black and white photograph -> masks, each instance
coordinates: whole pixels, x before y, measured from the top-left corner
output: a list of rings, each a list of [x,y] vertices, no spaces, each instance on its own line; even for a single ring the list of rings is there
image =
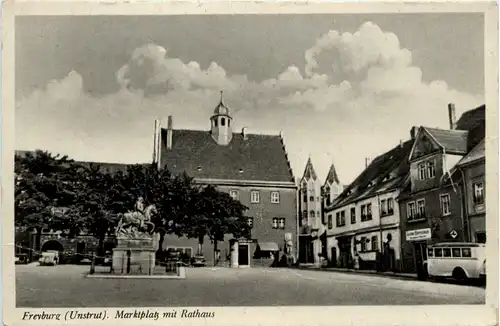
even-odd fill
[[[264,307],[486,305],[489,286],[497,286],[498,167],[485,162],[498,162],[498,113],[496,85],[488,86],[488,58],[497,54],[488,50],[486,28],[493,18],[483,9],[469,12],[462,10],[411,12],[298,12],[171,14],[167,11],[131,14],[18,14],[13,20],[12,113],[10,165],[12,195],[3,203],[12,205],[7,228],[12,272],[13,308],[21,309],[21,321],[54,320],[43,309],[70,309],[65,319],[106,319],[102,312],[85,317],[77,308],[162,308],[161,318],[214,318],[212,307]],[[131,309],[105,312],[113,322],[136,317]],[[159,319],[152,310],[145,310],[144,318]]]

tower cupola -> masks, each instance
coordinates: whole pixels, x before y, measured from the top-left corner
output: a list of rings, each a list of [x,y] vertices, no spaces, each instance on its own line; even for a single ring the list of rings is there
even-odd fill
[[[219,145],[228,145],[232,138],[232,118],[230,115],[230,109],[224,104],[223,97],[223,91],[221,91],[220,101],[214,110],[214,115],[210,118],[211,122],[211,133],[212,137],[216,140]]]

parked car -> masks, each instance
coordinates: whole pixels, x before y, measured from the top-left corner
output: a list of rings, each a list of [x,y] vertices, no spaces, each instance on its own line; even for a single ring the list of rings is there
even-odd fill
[[[29,258],[27,254],[16,254],[15,259],[15,264],[28,264],[29,262]]]
[[[204,257],[200,255],[197,255],[193,257],[191,261],[191,265],[194,267],[202,267],[206,266],[206,261]]]
[[[48,252],[43,252],[39,260],[40,266],[56,266],[59,262],[59,252],[57,251],[46,251]]]

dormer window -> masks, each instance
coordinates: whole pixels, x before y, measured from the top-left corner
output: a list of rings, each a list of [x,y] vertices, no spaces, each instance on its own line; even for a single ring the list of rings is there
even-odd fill
[[[200,167],[199,165],[197,168],[197,171],[201,171],[202,169],[201,165]]]
[[[239,173],[243,173],[244,171],[241,167],[239,170]]]

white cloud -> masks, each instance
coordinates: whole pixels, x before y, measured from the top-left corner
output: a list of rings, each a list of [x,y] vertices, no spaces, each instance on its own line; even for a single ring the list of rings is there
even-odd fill
[[[305,62],[288,67],[279,75],[264,81],[251,81],[244,75],[232,75],[214,61],[205,69],[196,62],[185,63],[178,58],[170,58],[165,48],[151,44],[136,49],[128,61],[116,72],[116,79],[122,89],[118,92],[97,98],[83,92],[83,78],[76,71],[59,81],[51,81],[45,89],[38,90],[17,103],[16,120],[16,141],[19,148],[41,147],[66,153],[80,159],[129,162],[149,160],[151,156],[153,119],[174,115],[174,126],[181,128],[208,128],[208,118],[218,101],[219,91],[223,88],[227,104],[236,112],[235,125],[250,127],[250,130],[285,131],[287,146],[295,173],[301,174],[308,155],[312,155],[319,174],[326,174],[331,160],[325,160],[325,152],[334,159],[343,182],[350,182],[363,167],[365,156],[373,157],[395,145],[401,138],[408,139],[410,125],[424,125],[447,127],[447,102],[455,102],[458,110],[457,115],[484,102],[483,96],[461,92],[449,88],[444,81],[423,82],[420,68],[413,66],[410,51],[402,48],[396,35],[382,31],[377,25],[367,22],[352,34],[330,31],[316,40],[313,46],[305,51]],[[318,56],[332,57],[345,72],[350,72],[342,83],[333,83],[336,71],[318,72]]]

